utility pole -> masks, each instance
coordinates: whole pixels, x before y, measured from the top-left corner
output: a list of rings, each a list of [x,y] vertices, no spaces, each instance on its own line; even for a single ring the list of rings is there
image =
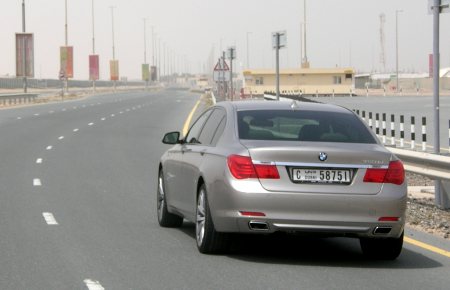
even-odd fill
[[[306,0],[304,0],[304,21],[303,26],[304,24],[303,31],[303,46],[304,57],[302,67],[305,68],[309,68],[309,64],[307,54],[307,29],[306,4]]]
[[[94,10],[94,0],[92,0],[92,54],[95,55],[95,27]],[[95,76],[92,80],[93,91],[95,92],[96,88],[95,81]]]
[[[145,88],[147,91],[148,87],[148,81],[149,75],[147,63],[147,49],[146,32],[146,18],[142,19],[144,20],[144,65],[142,69],[143,69],[143,74],[145,78],[144,80],[145,82]]]
[[[272,33],[272,43],[273,47],[276,51],[276,97],[278,101],[280,98],[280,82],[279,61],[279,52],[280,48],[286,47],[286,31],[282,31],[280,32],[276,32]]]
[[[114,12],[115,6],[110,6],[111,11],[112,23],[112,49],[114,65],[114,71],[115,69],[115,38],[114,21]],[[113,82],[114,86],[114,92],[116,89],[116,81],[114,78]]]
[[[25,39],[26,39],[24,35],[23,39],[22,58],[23,78],[23,85],[24,93],[27,93],[28,87],[27,78],[27,74],[26,70],[27,66],[26,61],[27,63],[26,52],[26,47],[25,43],[26,43]],[[25,0],[23,0],[22,3],[22,32],[25,33],[26,31],[25,11]]]
[[[401,10],[397,10],[395,11],[396,13],[396,90],[398,94],[400,90],[399,87],[399,57],[398,40],[398,15],[400,12],[404,12]]]
[[[439,53],[440,39],[440,20],[441,0],[433,0],[432,6],[433,22],[433,94],[434,128],[434,143],[434,147],[433,154],[440,154],[440,102],[439,98],[440,74],[440,57]],[[449,206],[449,202],[441,192],[441,180],[435,180],[435,204],[439,207],[445,208]]]
[[[233,61],[236,57],[236,48],[234,47],[229,47],[228,50],[228,57],[230,61],[230,100],[233,101],[234,97],[233,78]]]
[[[67,0],[65,0],[65,46],[67,50],[68,44],[68,19]],[[68,78],[67,71],[65,73],[65,87],[67,93],[69,90],[68,82]]]

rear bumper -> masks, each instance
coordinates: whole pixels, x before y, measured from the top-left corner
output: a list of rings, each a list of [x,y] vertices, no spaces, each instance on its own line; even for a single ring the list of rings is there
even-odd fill
[[[404,229],[406,205],[406,184],[401,186],[389,185],[384,185],[382,191],[375,195],[322,194],[302,192],[270,192],[263,189],[258,180],[250,180],[240,181],[232,180],[228,183],[216,184],[208,190],[211,213],[216,230],[222,232],[253,233],[271,233],[279,231],[323,234],[333,236],[380,237],[399,237]],[[399,217],[399,221],[391,222],[380,222],[379,217]],[[241,211],[264,213],[265,216],[242,216]],[[254,228],[251,224],[257,225]]]

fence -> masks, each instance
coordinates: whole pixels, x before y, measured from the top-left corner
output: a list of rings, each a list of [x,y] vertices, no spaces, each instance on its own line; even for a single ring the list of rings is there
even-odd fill
[[[381,114],[382,118],[380,121],[380,113],[367,112],[363,110],[353,110],[356,114],[362,118],[381,140],[383,144],[394,146],[401,148],[409,148],[412,150],[418,149],[425,152],[432,148],[427,142],[428,139],[427,134],[427,118],[422,116],[419,120],[421,120],[421,129],[420,134],[416,134],[417,127],[416,124],[416,116],[410,116],[409,123],[409,132],[405,132],[405,115],[400,115],[398,119],[395,114],[390,114],[390,119],[386,113]],[[449,129],[448,130],[448,151],[450,154],[450,120],[448,120]],[[405,133],[409,133],[409,141],[405,141]],[[395,123],[397,119],[400,123]],[[410,145],[405,146],[406,142]],[[388,126],[391,130],[387,130]],[[400,128],[397,132],[396,128]],[[418,135],[420,139],[417,139]]]
[[[50,79],[27,79],[28,88],[40,89],[53,88],[61,88],[62,84],[62,80]],[[20,78],[0,78],[0,88],[5,89],[18,89],[23,88],[23,80]],[[92,81],[74,80],[69,80],[68,83],[69,87],[87,88],[92,86]],[[117,81],[115,86],[145,86],[145,82],[141,81]],[[96,87],[113,87],[115,82],[111,81],[100,81],[95,82]]]

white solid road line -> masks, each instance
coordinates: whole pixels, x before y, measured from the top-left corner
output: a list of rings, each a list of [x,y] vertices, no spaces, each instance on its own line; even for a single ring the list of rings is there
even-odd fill
[[[87,125],[90,126],[94,125],[94,123],[92,122]]]
[[[48,212],[43,212],[42,214],[45,220],[48,225],[58,225],[58,223],[54,217],[54,215],[52,213]]]
[[[84,282],[89,290],[104,290],[105,288],[97,281],[89,279],[85,279]]]
[[[40,179],[36,178],[34,179],[33,180],[33,186],[41,186],[42,184]]]
[[[50,144],[50,146],[48,146],[47,145],[46,150],[51,150],[53,148]]]
[[[73,132],[78,132],[79,130],[80,129],[77,128],[73,129]]]
[[[43,159],[42,158],[38,158],[36,161],[36,164],[42,164]]]

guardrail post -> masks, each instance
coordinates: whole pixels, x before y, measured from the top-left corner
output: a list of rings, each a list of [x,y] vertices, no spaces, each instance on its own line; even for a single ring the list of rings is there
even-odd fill
[[[440,186],[441,191],[440,189],[441,199],[440,197],[441,202],[440,207],[443,209],[449,209],[450,207],[450,181],[446,181],[442,180],[440,182],[439,180]]]
[[[395,145],[395,115],[393,114],[391,114],[390,130],[391,132],[391,145]]]
[[[414,150],[415,148],[415,117],[413,116],[411,116],[411,133],[410,131],[411,135],[411,149]]]
[[[382,136],[383,144],[386,144],[386,134],[387,136],[386,131],[386,113],[383,113],[382,116],[382,130],[383,138]]]
[[[426,117],[422,117],[422,151],[426,151],[427,136],[426,135]]]
[[[400,147],[404,148],[404,115],[400,115]]]
[[[371,130],[373,130],[372,121],[372,115],[373,117],[372,112],[369,112],[369,126]]]
[[[366,115],[364,109],[362,112],[362,118],[365,123],[366,120],[365,119]],[[450,143],[450,140],[449,141]]]
[[[450,152],[450,119],[449,122],[448,137],[449,135],[448,139],[449,138],[448,142],[449,148],[449,154]]]
[[[359,117],[360,113],[360,110],[356,110],[356,113]]]
[[[379,131],[379,113],[376,113],[376,119],[375,123],[376,131],[376,135],[378,136],[380,132]]]

